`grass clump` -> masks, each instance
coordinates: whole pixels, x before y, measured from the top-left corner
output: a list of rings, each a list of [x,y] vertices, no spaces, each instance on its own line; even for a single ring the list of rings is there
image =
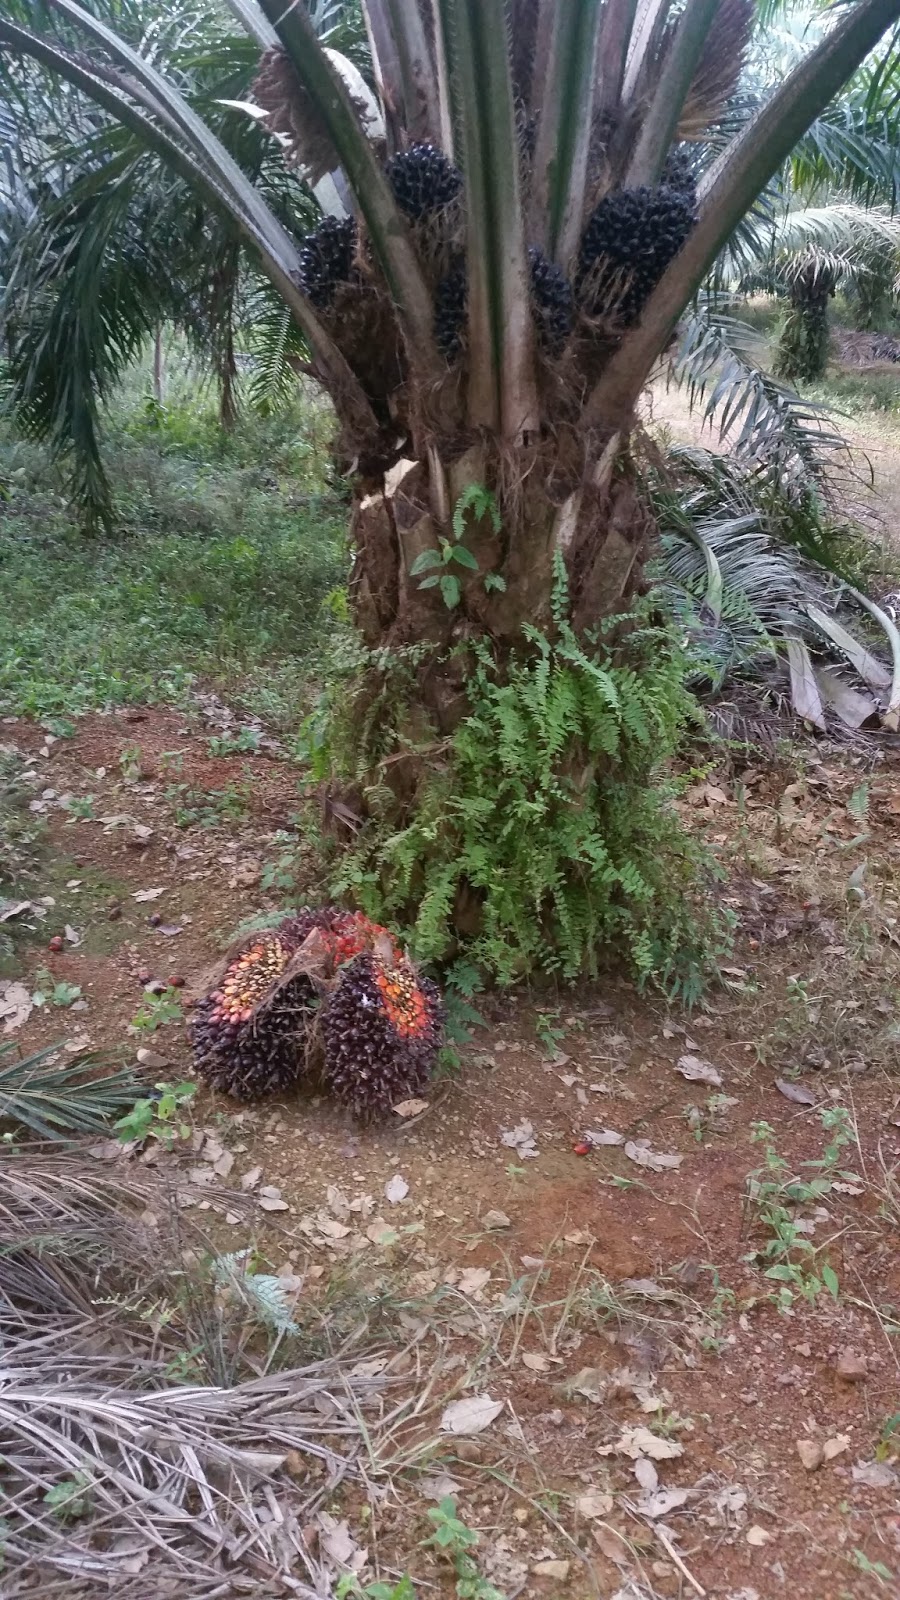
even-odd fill
[[[123,410],[114,420],[106,458],[119,518],[114,537],[86,537],[64,493],[64,480],[37,447],[0,435],[0,713],[73,714],[106,704],[179,702],[197,677],[227,689],[252,709],[283,725],[296,720],[320,633],[322,604],[342,578],[345,505],[327,480],[327,457],[309,442],[307,419],[301,410],[263,422],[251,417],[226,435],[197,400],[191,407]]]

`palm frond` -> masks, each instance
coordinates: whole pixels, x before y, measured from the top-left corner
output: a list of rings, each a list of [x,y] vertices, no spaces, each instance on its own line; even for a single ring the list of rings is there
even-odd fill
[[[98,1077],[94,1075],[98,1063],[95,1055],[83,1055],[74,1060],[59,1061],[61,1046],[51,1046],[20,1060],[11,1044],[0,1045],[0,1121],[13,1122],[41,1139],[58,1140],[107,1131],[110,1119],[133,1105],[143,1086],[141,1076],[129,1067]]]
[[[721,442],[727,441],[736,458],[761,470],[789,498],[798,501],[810,495],[829,497],[841,476],[847,477],[851,463],[847,443],[831,422],[827,408],[805,399],[762,369],[757,334],[715,304],[700,299],[682,325],[678,346],[669,369],[672,380],[686,388],[691,408],[701,409],[703,423],[715,428]]]

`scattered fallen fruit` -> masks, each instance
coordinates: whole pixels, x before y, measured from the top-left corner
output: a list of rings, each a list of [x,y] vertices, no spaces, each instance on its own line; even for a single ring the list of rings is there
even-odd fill
[[[64,948],[64,941],[61,935],[56,935],[51,938],[48,945],[49,950],[54,953],[60,953]]]
[[[578,1156],[582,1157],[590,1154],[593,1147],[592,1143],[582,1140],[573,1144],[572,1148],[574,1153]]]
[[[185,987],[186,979],[180,975],[174,975],[169,977],[168,982],[169,987],[177,989]]]

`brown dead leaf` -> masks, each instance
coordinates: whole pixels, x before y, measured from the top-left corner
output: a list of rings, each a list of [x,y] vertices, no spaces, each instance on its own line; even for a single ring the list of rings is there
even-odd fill
[[[817,1096],[808,1088],[804,1085],[784,1079],[775,1079],[775,1086],[779,1093],[793,1103],[805,1106],[814,1106],[817,1102]]]
[[[429,1101],[422,1099],[412,1098],[399,1103],[392,1108],[394,1114],[404,1119],[413,1119],[423,1114],[429,1107]]]
[[[3,1023],[3,1034],[8,1035],[15,1031],[26,1022],[32,1011],[33,1005],[30,993],[24,984],[12,981],[0,982],[0,1019]]]
[[[745,1537],[748,1544],[755,1547],[761,1547],[770,1542],[772,1535],[770,1532],[759,1525],[754,1524],[747,1531]]]
[[[630,1141],[625,1144],[624,1151],[625,1156],[638,1165],[653,1171],[660,1171],[679,1168],[684,1157],[680,1154],[667,1154],[653,1151],[647,1138],[636,1141]]]
[[[618,1453],[626,1455],[636,1461],[641,1456],[648,1457],[651,1462],[679,1458],[684,1452],[683,1445],[672,1439],[667,1439],[653,1433],[648,1427],[627,1425],[622,1428],[620,1437],[614,1448]]]
[[[676,1065],[677,1072],[690,1081],[704,1082],[717,1087],[722,1087],[722,1078],[718,1071],[710,1062],[691,1054],[685,1054],[680,1057]]]
[[[522,1356],[522,1363],[529,1370],[538,1373],[545,1373],[551,1369],[551,1362],[547,1356],[536,1352],[525,1352]]]
[[[848,1434],[842,1433],[826,1441],[823,1446],[823,1457],[826,1462],[832,1460],[849,1449],[851,1444],[851,1440]]]
[[[461,1293],[476,1296],[480,1294],[490,1280],[491,1272],[489,1268],[472,1267],[466,1269],[461,1273],[457,1287]]]
[[[595,1520],[609,1515],[612,1511],[615,1500],[611,1494],[593,1490],[586,1493],[576,1498],[576,1509],[587,1521]]]
[[[620,1534],[606,1524],[602,1523],[591,1528],[593,1537],[604,1556],[613,1563],[621,1563],[627,1560],[631,1554],[629,1544],[624,1534]]]

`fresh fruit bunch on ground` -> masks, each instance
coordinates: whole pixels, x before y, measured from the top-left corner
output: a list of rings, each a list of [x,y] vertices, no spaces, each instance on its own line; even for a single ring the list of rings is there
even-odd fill
[[[197,1004],[190,1026],[196,1072],[213,1088],[245,1102],[284,1092],[319,1070],[329,1091],[364,1121],[388,1113],[393,1105],[426,1089],[442,1038],[442,1010],[438,988],[418,973],[391,933],[360,914],[327,907],[301,910],[270,929],[252,934],[231,949],[208,994]]]

